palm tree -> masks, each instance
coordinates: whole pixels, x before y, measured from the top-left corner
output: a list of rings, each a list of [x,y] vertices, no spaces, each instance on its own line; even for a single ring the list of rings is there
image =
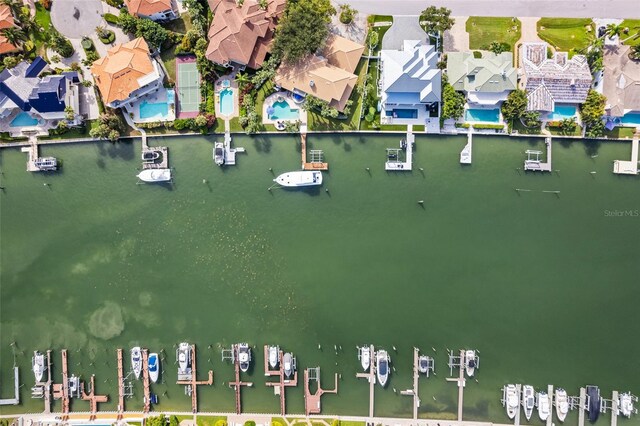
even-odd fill
[[[237,73],[235,79],[236,81],[241,87],[250,82],[250,78],[249,78],[248,74],[244,73]]]
[[[21,1],[15,0],[0,0],[0,4],[5,4],[3,5],[9,6],[11,12],[15,20],[19,21],[21,16],[21,9],[23,5]]]
[[[632,46],[628,54],[630,59],[640,61],[640,45],[634,45],[636,46]]]
[[[17,47],[21,46],[23,42],[27,40],[27,38],[23,31],[19,28],[15,27],[9,27],[0,31],[0,32],[7,40],[11,44]]]
[[[24,32],[28,34],[31,33],[39,32],[39,27],[35,20],[30,15],[25,15],[20,23],[20,25]]]
[[[619,37],[624,31],[625,27],[623,25],[619,24],[612,23],[606,26],[605,35],[611,38],[613,38],[617,36]]]

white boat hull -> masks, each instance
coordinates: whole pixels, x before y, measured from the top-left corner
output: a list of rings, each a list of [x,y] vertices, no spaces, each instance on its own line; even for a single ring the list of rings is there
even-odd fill
[[[279,348],[276,346],[270,346],[269,349],[269,364],[271,369],[275,369],[277,366],[279,362]]]
[[[163,182],[167,182],[171,181],[171,169],[145,169],[136,176],[142,181],[149,183]]]
[[[296,187],[317,186],[322,184],[322,173],[319,171],[295,171],[291,172],[283,173],[273,180],[282,187]]]
[[[131,356],[132,370],[136,378],[139,379],[142,371],[142,356],[140,347],[134,347],[131,351]]]
[[[36,383],[40,383],[43,377],[45,368],[45,356],[35,350],[34,355],[32,362],[32,368],[34,375]]]
[[[538,404],[537,402],[538,414],[542,421],[546,421],[550,413],[550,408],[548,395],[544,392],[540,392],[537,394]]]
[[[293,372],[292,355],[289,353],[285,353],[283,359],[283,368],[285,375],[287,378],[291,377],[291,376]]]
[[[213,153],[214,163],[219,166],[221,166],[224,164],[225,160],[224,144],[220,142],[216,142],[213,149]]]
[[[190,365],[191,349],[189,343],[181,343],[178,350],[178,357],[179,371],[186,374]]]
[[[387,383],[389,375],[389,357],[387,352],[383,350],[377,352],[376,357],[376,376],[379,383],[382,387],[385,387]]]
[[[522,399],[522,404],[525,414],[526,420],[530,420],[532,415],[535,403],[535,395],[533,387],[529,385],[525,385],[523,388]]]
[[[366,372],[370,367],[371,358],[370,353],[370,347],[366,346],[365,346],[361,348],[360,349],[360,357],[361,365],[364,371]]]
[[[503,390],[503,404],[506,410],[509,419],[514,419],[519,408],[519,402],[518,393],[515,385],[509,383]]]
[[[148,369],[150,381],[156,384],[159,377],[160,367],[160,361],[159,357],[157,353],[153,353],[149,355],[149,364]]]
[[[565,390],[561,389],[557,389],[555,393],[555,399],[556,413],[557,417],[560,422],[564,422],[568,412],[568,400],[567,395]]]
[[[473,377],[473,376],[475,372],[476,362],[476,358],[475,351],[471,350],[467,350],[465,354],[465,367],[466,373],[468,377]]]

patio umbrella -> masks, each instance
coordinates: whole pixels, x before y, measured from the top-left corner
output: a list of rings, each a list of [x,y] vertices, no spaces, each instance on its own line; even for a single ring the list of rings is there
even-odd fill
[[[266,111],[268,116],[272,116],[273,115],[275,111],[273,107],[272,106],[268,106]]]

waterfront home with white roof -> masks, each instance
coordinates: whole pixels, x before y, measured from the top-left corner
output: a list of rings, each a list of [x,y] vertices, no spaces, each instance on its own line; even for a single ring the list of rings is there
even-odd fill
[[[439,104],[441,100],[441,71],[437,66],[439,56],[434,47],[417,40],[405,40],[400,50],[382,50],[380,54],[380,63],[381,75],[379,83],[379,87],[381,98],[381,124],[406,124],[425,125],[428,132],[439,132]]]
[[[606,114],[613,123],[640,127],[640,61],[631,60],[629,57],[630,46],[621,45],[617,46],[604,48],[604,74],[603,93],[607,100],[605,108]]]
[[[517,71],[513,66],[513,57],[511,52],[505,52],[498,55],[488,52],[483,52],[482,58],[475,58],[472,52],[452,52],[447,54],[447,66],[446,71],[449,82],[455,90],[465,93],[470,107],[500,107],[501,103],[506,100],[509,93],[517,88]]]
[[[547,58],[547,43],[543,42],[523,43],[520,50],[520,54],[524,73],[522,81],[528,94],[528,110],[539,111],[544,113],[556,110],[558,104],[578,105],[584,103],[592,83],[592,75],[586,57],[582,55],[574,55],[570,60],[567,52],[556,52],[552,58]]]

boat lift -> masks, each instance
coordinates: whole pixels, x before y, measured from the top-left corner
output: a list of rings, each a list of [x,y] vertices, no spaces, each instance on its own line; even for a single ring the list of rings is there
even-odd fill
[[[235,352],[232,345],[232,347],[228,349],[222,349],[221,354],[221,359],[224,363],[224,361],[229,361],[232,363],[236,362],[235,361]]]
[[[412,171],[412,161],[413,149],[415,142],[415,135],[410,131],[408,131],[406,137],[400,140],[400,148],[387,148],[386,150],[387,160],[385,164],[385,170],[390,171]]]

